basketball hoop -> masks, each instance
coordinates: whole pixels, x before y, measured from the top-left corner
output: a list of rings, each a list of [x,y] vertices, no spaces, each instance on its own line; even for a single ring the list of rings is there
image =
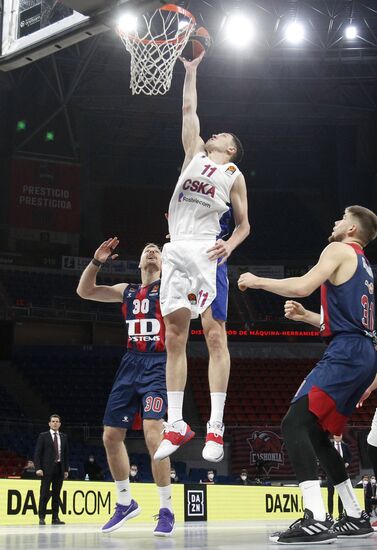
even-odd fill
[[[123,29],[118,24],[118,32],[127,50],[131,55],[131,77],[130,86],[132,94],[161,95],[165,94],[170,88],[174,64],[181,54],[196,23],[194,16],[182,7],[171,4],[168,4],[150,14],[146,14],[137,19],[137,27],[130,30]]]

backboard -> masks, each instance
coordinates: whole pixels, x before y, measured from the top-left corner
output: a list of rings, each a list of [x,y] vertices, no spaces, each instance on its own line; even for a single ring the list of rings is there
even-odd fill
[[[99,33],[104,32],[112,28],[112,13],[129,8],[138,12],[157,8],[169,0],[160,0],[3,0],[2,12],[0,11],[1,22],[0,70],[7,71],[24,65]]]

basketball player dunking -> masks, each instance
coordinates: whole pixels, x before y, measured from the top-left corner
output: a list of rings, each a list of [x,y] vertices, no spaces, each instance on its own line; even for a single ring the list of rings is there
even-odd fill
[[[211,397],[211,414],[207,427],[207,435],[203,456],[206,460],[217,462],[223,458],[223,415],[230,368],[230,361],[225,327],[228,291],[225,262],[232,252],[250,233],[247,210],[247,191],[244,177],[235,164],[242,157],[242,146],[237,137],[230,133],[215,134],[205,143],[200,136],[200,126],[197,111],[196,72],[203,55],[190,62],[182,59],[186,72],[183,94],[183,119],[182,138],[185,156],[181,174],[170,202],[168,215],[170,242],[164,245],[160,302],[166,328],[168,411],[168,421],[165,426],[164,437],[155,455],[155,460],[161,460],[173,453],[177,448],[191,439],[195,435],[182,417],[183,400],[187,374],[186,346],[191,318],[195,318],[200,315],[207,345],[209,350],[209,382]],[[231,202],[236,228],[227,241],[218,238],[221,232],[220,219],[227,211]]]
[[[323,251],[317,264],[304,276],[277,280],[257,277],[250,273],[242,274],[239,279],[239,289],[262,289],[285,297],[305,297],[321,286],[321,314],[308,311],[300,304],[289,299],[285,306],[286,317],[308,323],[318,327],[329,343],[324,355],[300,386],[282,423],[282,432],[289,456],[302,492],[305,510],[303,518],[295,522],[288,530],[269,537],[274,542],[285,544],[310,544],[333,541],[337,537],[364,537],[373,534],[368,514],[361,510],[345,467],[344,461],[329,440],[328,434],[341,435],[347,420],[366,391],[375,379],[377,363],[374,322],[375,303],[373,273],[362,249],[377,236],[377,216],[369,209],[359,206],[346,207],[342,220],[335,222],[329,245]],[[326,513],[317,474],[317,458],[334,485],[342,501],[345,512],[341,519],[332,526],[332,519]]]

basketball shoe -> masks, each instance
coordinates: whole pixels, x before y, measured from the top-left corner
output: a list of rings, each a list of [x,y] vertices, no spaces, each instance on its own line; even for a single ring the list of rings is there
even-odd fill
[[[342,516],[340,520],[335,523],[332,530],[336,533],[338,538],[348,538],[353,537],[364,538],[368,537],[374,533],[374,530],[370,523],[370,518],[366,511],[362,511],[361,517],[357,518],[350,516],[344,511]]]
[[[126,521],[133,518],[137,516],[141,513],[141,509],[138,505],[136,501],[132,500],[129,505],[123,505],[116,502],[115,512],[108,522],[102,527],[102,533],[108,533],[120,528]]]
[[[222,423],[218,422],[212,422],[214,423],[207,422],[207,433],[205,445],[202,452],[202,455],[205,460],[212,462],[219,462],[223,459],[224,455],[224,447],[223,436],[225,427]]]
[[[193,432],[188,424],[182,420],[172,424],[164,423],[164,427],[163,438],[157,450],[154,455],[154,460],[159,461],[164,459],[173,453],[181,446],[188,442],[195,436],[195,432]]]
[[[305,508],[304,513],[304,517],[297,520],[285,531],[274,533],[269,537],[269,541],[281,544],[298,544],[302,545],[311,544],[328,544],[336,542],[337,535],[331,530],[332,522],[329,515],[327,513],[325,521],[315,520],[311,511]]]
[[[154,518],[158,519],[158,523],[154,531],[154,536],[162,536],[166,537],[171,535],[174,529],[175,519],[174,514],[167,508],[161,508],[158,515]]]

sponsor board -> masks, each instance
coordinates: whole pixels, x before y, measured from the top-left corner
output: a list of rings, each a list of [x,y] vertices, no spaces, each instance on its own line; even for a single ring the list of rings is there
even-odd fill
[[[207,512],[207,521],[226,520],[289,520],[296,519],[302,514],[303,508],[299,487],[287,487],[199,485],[187,485],[184,492],[184,485],[172,485],[172,496],[175,516],[177,521],[182,522],[185,518],[185,507],[190,511],[191,519],[201,516],[201,522],[204,518],[203,513]],[[115,484],[107,482],[65,481],[61,494],[61,503],[60,518],[67,523],[105,523],[113,513],[115,505]],[[40,482],[32,480],[0,479],[0,525],[29,525],[38,523],[38,516],[37,512],[39,496]],[[159,511],[159,499],[157,489],[153,483],[141,483],[132,485],[132,497],[141,505],[142,513],[131,522],[133,523],[153,522],[152,517]],[[359,503],[363,507],[363,489],[355,489]],[[51,513],[51,502],[48,503],[46,522],[50,523]],[[323,498],[327,499],[327,489],[322,489]],[[335,500],[334,514],[336,515],[337,498]],[[189,491],[192,491],[188,500]]]
[[[67,523],[105,523],[113,513],[115,507],[116,495],[114,484],[110,482],[64,481],[61,493],[61,502],[59,517]],[[32,480],[0,479],[0,525],[27,525],[38,523],[38,508],[40,485],[40,481]],[[157,490],[154,484],[139,483],[132,486],[132,497],[141,505],[143,512],[132,522],[148,522],[159,511],[159,499]],[[183,519],[183,485],[181,486],[173,486],[173,499],[176,504],[176,518]],[[46,524],[51,522],[51,501],[49,501],[47,508]]]
[[[185,485],[184,498],[184,515],[185,521],[207,521],[207,485],[203,484],[189,484]]]

